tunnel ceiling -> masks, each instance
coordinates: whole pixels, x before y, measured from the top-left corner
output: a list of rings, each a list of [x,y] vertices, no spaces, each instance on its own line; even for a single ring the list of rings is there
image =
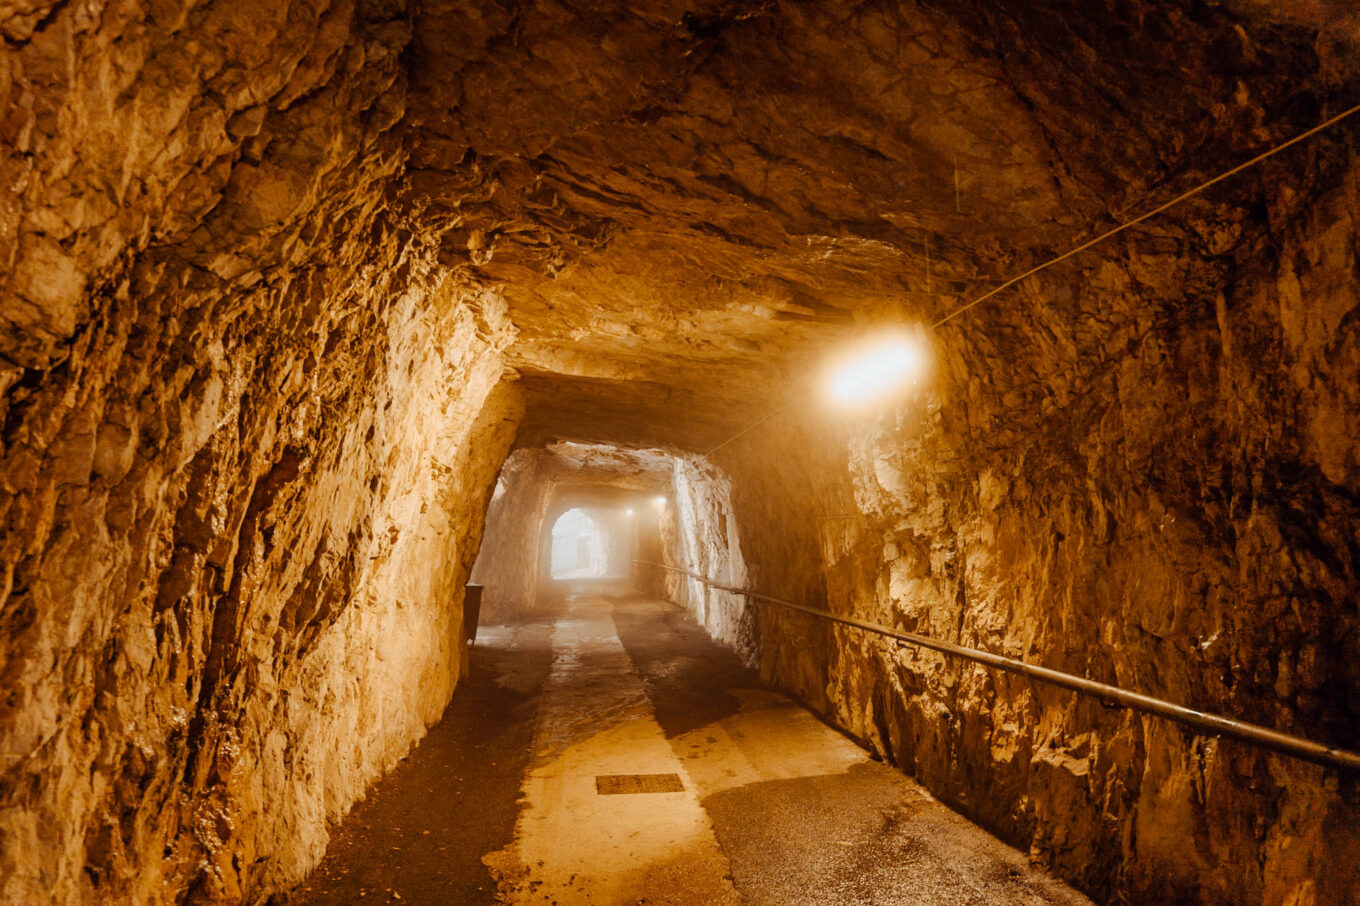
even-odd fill
[[[668,493],[672,486],[675,460],[660,449],[624,448],[607,445],[562,442],[549,444],[542,449],[520,450],[506,466],[511,473],[521,471],[532,461],[536,479],[558,496],[574,500],[607,499],[614,502]]]
[[[782,400],[822,349],[856,323],[886,318],[930,322],[1004,278],[1318,120],[1324,98],[1355,79],[1355,31],[1338,27],[1340,6],[1273,12],[1270,4],[925,3],[921,4],[720,2],[471,4],[436,0],[421,5],[408,54],[410,87],[406,117],[412,198],[442,229],[440,261],[473,285],[501,287],[519,337],[509,352],[530,402],[521,442],[567,437],[705,448]],[[1200,226],[1177,236],[1202,254],[1222,252],[1249,210],[1250,183],[1227,188],[1198,212]]]
[[[673,479],[674,460],[663,451],[644,449],[623,449],[607,445],[583,444],[567,442],[548,445],[546,452],[550,462],[549,475],[555,482],[588,485],[606,481],[611,484],[639,491],[663,492],[669,488]]]

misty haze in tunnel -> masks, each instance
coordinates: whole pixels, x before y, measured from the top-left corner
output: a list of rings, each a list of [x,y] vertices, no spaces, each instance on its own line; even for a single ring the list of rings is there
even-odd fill
[[[0,5],[0,889],[0,904],[264,903],[284,897],[320,862],[339,820],[439,722],[471,663],[462,630],[465,584],[483,585],[481,623],[504,628],[560,619],[590,571],[593,590],[679,605],[710,639],[946,804],[1099,902],[1351,906],[1360,887],[1360,781],[1351,774],[721,590],[689,576],[1023,661],[1350,750],[1360,731],[1360,116],[1339,117],[1360,103],[1360,16],[1353,3],[795,0],[266,0],[20,0]],[[850,405],[875,380],[828,395],[828,367],[887,332],[912,339],[917,369],[890,400]],[[1062,255],[1324,122],[1327,127],[1070,258]],[[570,512],[591,514],[574,551],[554,554],[554,527]]]
[[[613,532],[606,533],[600,523],[608,518],[608,511],[594,508],[589,510],[577,508],[560,515],[551,528],[551,579],[558,580],[572,578],[597,578],[607,574],[608,546],[613,539]]]

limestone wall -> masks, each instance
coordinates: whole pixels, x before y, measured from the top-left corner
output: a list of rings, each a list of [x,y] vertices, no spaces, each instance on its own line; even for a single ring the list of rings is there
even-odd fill
[[[547,509],[551,483],[545,479],[543,458],[537,450],[516,450],[507,460],[501,471],[497,490],[486,516],[487,530],[470,579],[484,587],[481,618],[486,623],[513,620],[536,612],[539,574],[541,527]]]
[[[732,587],[748,587],[747,570],[731,498],[731,481],[719,470],[700,457],[677,456],[673,461],[672,494],[661,517],[663,562]],[[668,573],[664,580],[669,599],[685,606],[708,633],[749,659],[755,658],[754,624],[745,599],[708,586],[681,573]]]
[[[298,879],[323,851],[327,826],[438,717],[459,673],[459,589],[471,563],[491,482],[512,437],[520,403],[503,383],[500,350],[512,333],[494,303],[433,268],[435,249],[388,190],[403,156],[387,132],[402,112],[403,78],[396,60],[410,33],[403,17],[379,4],[205,4],[155,8],[118,4],[32,4],[3,14],[7,46],[0,60],[6,200],[0,204],[0,388],[4,389],[0,574],[0,903],[254,902]]]

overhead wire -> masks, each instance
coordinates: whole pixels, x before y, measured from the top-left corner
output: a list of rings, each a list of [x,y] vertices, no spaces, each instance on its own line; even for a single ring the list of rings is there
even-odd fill
[[[1302,141],[1360,112],[1360,103],[1196,186],[1155,207],[1134,219],[1118,225],[1083,243],[1018,275],[1011,278],[971,301],[953,310],[932,324],[932,329],[937,329],[954,318],[1026,279],[1149,219],[1225,180],[1252,167]]]
[[[723,441],[715,447],[707,451],[704,456],[709,456],[736,440],[743,436],[770,419],[794,407],[798,401],[775,410],[767,414],[732,436]]]

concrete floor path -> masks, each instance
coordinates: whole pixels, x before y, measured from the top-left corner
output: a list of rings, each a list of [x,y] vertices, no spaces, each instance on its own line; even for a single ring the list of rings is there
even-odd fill
[[[340,826],[323,863],[293,899],[302,906],[360,903],[459,904],[684,904],[986,906],[993,904],[1089,906],[1089,900],[1028,864],[1023,855],[977,828],[786,697],[769,689],[679,610],[663,602],[582,595],[570,601],[558,621],[482,628],[473,655],[471,678],[461,684],[442,723]]]

